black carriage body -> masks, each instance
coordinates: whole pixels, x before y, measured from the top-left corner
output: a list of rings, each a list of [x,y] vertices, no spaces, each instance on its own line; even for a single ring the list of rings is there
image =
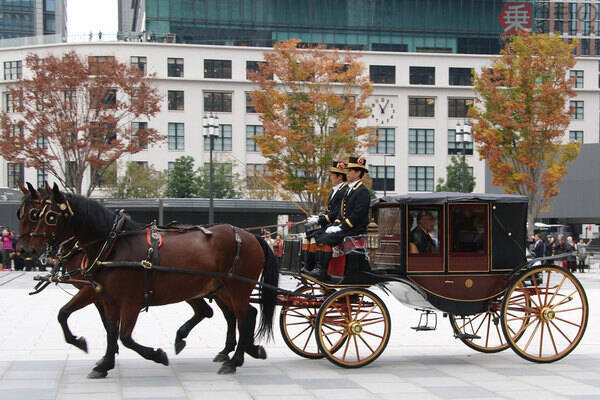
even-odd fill
[[[468,315],[484,311],[492,300],[500,297],[510,283],[506,279],[514,267],[525,264],[527,200],[526,196],[441,192],[385,197],[372,202],[373,217],[378,226],[380,247],[372,254],[371,269],[378,274],[405,279],[421,291],[430,305],[439,310],[458,315]],[[427,219],[433,228],[429,235],[424,235],[422,227]]]

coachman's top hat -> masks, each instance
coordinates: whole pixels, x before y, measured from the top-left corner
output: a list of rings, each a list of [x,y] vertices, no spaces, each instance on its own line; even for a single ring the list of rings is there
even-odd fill
[[[368,169],[366,167],[366,159],[362,157],[349,157],[349,161],[347,167],[349,169],[353,168],[360,169],[368,173]]]
[[[334,173],[336,173],[346,175],[346,163],[342,161],[333,161],[332,166],[329,170],[329,172]]]

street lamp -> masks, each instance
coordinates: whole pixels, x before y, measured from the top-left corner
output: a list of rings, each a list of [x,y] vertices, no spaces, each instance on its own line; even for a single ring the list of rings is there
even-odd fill
[[[461,126],[460,122],[457,122],[456,129],[456,137],[455,141],[457,146],[461,143],[462,162],[461,189],[464,194],[466,191],[466,148],[467,144],[472,142],[471,130],[471,126],[465,121]]]
[[[210,154],[210,162],[209,166],[210,170],[209,187],[209,225],[214,224],[214,206],[213,179],[214,175],[213,162],[213,155],[214,141],[215,137],[219,136],[218,130],[219,126],[218,116],[214,116],[212,113],[208,116],[204,115],[203,118],[203,122],[204,138],[209,138]]]
[[[383,155],[384,159],[384,197],[386,197],[387,193],[387,168],[386,157],[392,157],[395,155],[391,154],[385,154]]]

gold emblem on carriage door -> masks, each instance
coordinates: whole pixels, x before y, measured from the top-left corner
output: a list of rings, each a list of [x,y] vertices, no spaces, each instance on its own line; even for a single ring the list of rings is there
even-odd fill
[[[473,280],[471,279],[467,279],[465,282],[465,287],[468,288],[469,288],[473,287]]]

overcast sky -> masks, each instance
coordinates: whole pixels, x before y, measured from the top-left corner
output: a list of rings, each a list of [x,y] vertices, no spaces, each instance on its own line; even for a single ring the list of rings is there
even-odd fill
[[[67,13],[68,35],[88,35],[90,31],[96,33],[101,30],[104,33],[116,33],[118,29],[118,0],[67,0]]]

